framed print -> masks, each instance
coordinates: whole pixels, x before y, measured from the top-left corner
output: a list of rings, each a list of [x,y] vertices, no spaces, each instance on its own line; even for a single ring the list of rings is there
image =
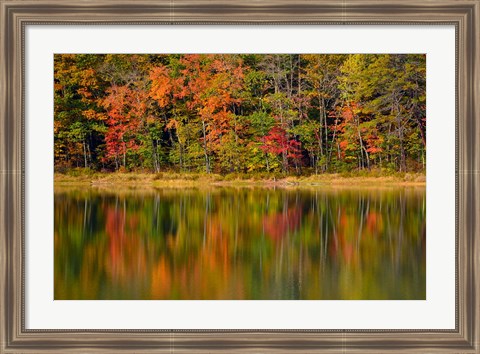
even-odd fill
[[[326,1],[238,3],[195,1],[152,2],[146,1],[68,3],[42,0],[36,2],[2,1],[1,170],[2,307],[1,352],[104,351],[161,352],[386,352],[390,351],[479,353],[478,210],[478,116],[479,0],[418,2]]]

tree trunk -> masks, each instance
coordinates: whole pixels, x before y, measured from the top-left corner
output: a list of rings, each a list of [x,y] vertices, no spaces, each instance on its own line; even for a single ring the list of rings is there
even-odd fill
[[[155,172],[158,173],[159,171],[159,167],[157,151],[157,147],[154,139],[152,139],[152,151],[154,167]]]
[[[205,163],[206,173],[209,174],[210,172],[210,165],[209,158],[207,150],[206,133],[206,129],[205,122],[206,121],[202,120],[202,127],[203,137],[204,145],[203,143],[204,151]]]
[[[336,114],[336,117],[335,122],[333,135],[332,140],[332,144],[327,157],[328,163],[331,161],[331,158],[333,151],[335,143],[336,136],[338,123],[338,117]]]
[[[179,158],[180,170],[183,170],[183,147],[181,143],[179,141]]]
[[[357,118],[357,131],[361,149],[360,151],[362,162],[362,168],[364,168],[363,155],[364,153],[365,155],[367,164],[367,168],[370,169],[370,162],[368,153],[364,145],[359,126],[359,118]]]
[[[87,168],[88,166],[87,159],[86,144],[85,140],[83,140],[83,147],[84,163],[84,167]]]
[[[90,166],[92,163],[92,156],[90,147],[90,143],[88,142],[91,141],[92,141],[91,134],[90,132],[90,137],[89,141],[88,140],[86,144],[87,151],[87,155]]]
[[[328,128],[327,115],[325,105],[325,101],[322,97],[323,115],[324,121],[325,139],[325,151],[328,151]],[[328,168],[328,159],[325,159],[325,170],[329,169]]]
[[[321,100],[319,96],[320,105],[319,108],[319,123],[318,140],[319,152],[319,156],[324,156],[323,147],[323,131],[322,112],[323,111],[322,109]],[[318,156],[317,158],[317,166],[318,164]]]
[[[423,130],[423,126],[422,126],[420,118],[417,118],[416,121],[417,121],[417,125],[419,130],[422,142],[424,148],[426,148],[426,141],[425,134]]]
[[[401,117],[399,111],[397,111],[397,118],[398,132],[398,136],[400,144],[400,163],[399,161],[400,172],[406,172],[406,160],[404,142],[404,136],[403,129],[401,121]]]

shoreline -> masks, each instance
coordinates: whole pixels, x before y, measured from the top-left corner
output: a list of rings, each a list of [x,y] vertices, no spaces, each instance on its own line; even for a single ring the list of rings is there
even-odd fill
[[[54,186],[61,186],[119,186],[142,187],[180,187],[225,186],[233,187],[237,186],[280,187],[376,187],[382,186],[399,187],[426,187],[425,173],[408,173],[383,176],[375,174],[354,175],[329,173],[307,176],[291,176],[279,177],[269,176],[265,177],[229,175],[224,176],[213,174],[208,175],[204,174],[150,173],[117,172],[113,173],[102,173],[80,174],[79,175],[54,173]]]

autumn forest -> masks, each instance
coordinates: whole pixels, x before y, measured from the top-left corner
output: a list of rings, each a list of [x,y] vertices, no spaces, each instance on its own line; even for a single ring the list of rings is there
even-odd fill
[[[426,142],[426,56],[409,54],[360,54],[338,55],[300,54],[163,54],[57,54],[54,58],[54,155],[56,172],[64,172],[74,169],[84,169],[107,172],[122,171],[160,172],[165,171],[227,174],[234,173],[279,173],[285,175],[306,175],[345,171],[374,170],[388,172],[423,172],[425,168]]]

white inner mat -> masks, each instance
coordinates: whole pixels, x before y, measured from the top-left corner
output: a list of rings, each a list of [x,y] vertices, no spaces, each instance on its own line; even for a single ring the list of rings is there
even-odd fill
[[[451,329],[455,326],[455,33],[454,26],[112,26],[42,26],[28,25],[26,31],[26,326],[30,329],[89,329],[98,328],[121,329],[348,329]],[[53,301],[53,58],[56,53],[215,53],[427,53],[427,301],[105,301]]]

